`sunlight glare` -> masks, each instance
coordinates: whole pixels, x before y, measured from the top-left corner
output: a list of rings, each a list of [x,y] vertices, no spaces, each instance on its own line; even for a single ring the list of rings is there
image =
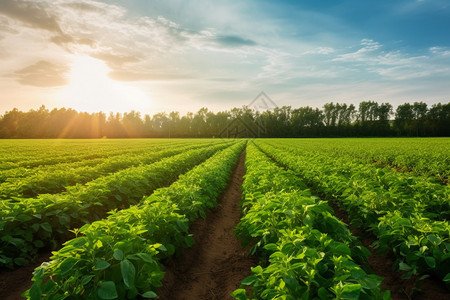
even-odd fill
[[[69,76],[69,84],[62,89],[59,95],[65,106],[84,112],[96,112],[100,111],[107,112],[127,112],[134,110],[143,112],[148,110],[151,105],[151,102],[148,96],[138,88],[126,84],[126,83],[115,81],[109,78],[107,74],[111,71],[104,61],[84,55],[72,55],[72,67]]]

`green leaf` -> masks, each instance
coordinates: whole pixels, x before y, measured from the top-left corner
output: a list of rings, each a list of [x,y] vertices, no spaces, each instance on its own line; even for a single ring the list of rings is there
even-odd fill
[[[38,284],[36,283],[34,283],[31,287],[29,291],[30,300],[41,300],[42,298],[42,293],[40,288]]]
[[[351,255],[351,252],[350,248],[346,245],[342,243],[337,243],[337,241],[335,247],[333,247],[334,252],[341,255]]]
[[[114,195],[114,196],[118,201],[122,201],[122,197],[118,194]]]
[[[255,267],[250,268],[252,269],[250,270],[254,273],[258,274],[262,274],[263,272],[263,268],[259,265]]]
[[[173,255],[175,253],[176,247],[172,244],[166,244],[167,251],[169,256]]]
[[[157,298],[157,294],[155,292],[151,291],[149,291],[145,292],[143,295],[142,293],[142,297],[147,298]]]
[[[47,280],[45,283],[40,286],[42,294],[48,294],[52,292],[53,290],[57,288],[57,284],[52,280]]]
[[[161,251],[167,251],[167,248],[163,245],[162,244],[156,248],[159,249]]]
[[[304,262],[298,262],[300,263],[295,263],[290,266],[291,269],[294,270],[301,268],[302,268],[306,265],[305,264]]]
[[[58,216],[58,217],[60,224],[65,226],[68,227],[70,226],[70,216],[66,215],[62,215]]]
[[[246,293],[245,289],[238,289],[234,291],[231,294],[232,297],[239,300],[245,300],[247,299],[246,294]]]
[[[178,226],[183,232],[187,232],[189,228],[187,220],[178,220],[176,221]]]
[[[447,250],[448,251],[450,252],[450,243],[444,243]]]
[[[442,242],[440,238],[435,236],[435,235],[430,234],[430,235],[427,236],[427,238],[429,241],[438,245]]]
[[[42,229],[50,233],[52,232],[52,226],[47,222],[43,223],[41,223],[40,226]]]
[[[154,261],[153,259],[149,254],[145,253],[139,253],[136,255],[144,261],[149,263],[153,263]]]
[[[447,273],[445,277],[443,279],[444,282],[450,282],[450,273]]]
[[[31,230],[32,228],[33,232],[37,232],[38,231],[40,226],[38,225],[40,224],[36,223],[32,225],[31,226]]]
[[[81,280],[81,284],[84,285],[88,284],[92,279],[95,276],[93,275],[86,275],[84,276],[83,276]]]
[[[103,260],[98,260],[95,266],[94,270],[103,270],[109,267],[110,265],[111,264]]]
[[[362,252],[364,255],[365,256],[367,257],[371,255],[371,253],[366,247],[362,246],[358,246],[358,247]]]
[[[114,299],[118,298],[118,296],[115,284],[113,281],[105,281],[100,284],[100,285],[97,293],[100,299]]]
[[[63,244],[66,245],[71,245],[75,247],[76,248],[78,248],[82,246],[86,243],[86,238],[84,237],[80,237],[73,239]]]
[[[373,274],[359,280],[363,288],[370,290],[374,290],[380,285],[382,280],[381,278]]]
[[[78,259],[77,259],[73,257],[69,257],[62,262],[59,267],[60,271],[60,275],[64,276],[68,274],[76,263],[78,262]]]
[[[20,258],[15,258],[14,261],[14,263],[18,265],[19,266],[24,266],[29,262],[26,259],[22,258],[18,257]]]
[[[359,268],[355,268],[351,270],[351,274],[353,278],[358,280],[365,277],[367,275],[365,271]]]
[[[270,243],[266,245],[265,244],[264,249],[265,249],[269,251],[277,251],[278,248],[276,244]]]
[[[403,271],[408,271],[412,270],[412,267],[411,267],[405,263],[404,262],[400,262],[399,265],[399,269]]]
[[[118,249],[114,252],[113,256],[115,259],[121,261],[119,260],[123,260],[124,256],[124,254],[122,250]]]
[[[358,299],[362,288],[360,284],[346,284],[348,285],[344,285],[342,291],[342,299],[350,299],[354,300]]]
[[[411,227],[411,221],[409,219],[403,218],[398,219],[396,222],[398,225],[401,225],[405,227]]]
[[[306,226],[308,226],[312,227],[313,225],[313,221],[310,215],[308,213],[305,217],[304,215],[303,222]]]
[[[318,289],[318,295],[320,299],[329,299],[331,295],[327,290],[326,288],[322,287]]]
[[[128,260],[126,259],[122,261],[121,260],[120,266],[123,279],[124,282],[127,287],[130,288],[134,286],[135,274],[135,269],[134,265]]]
[[[245,285],[252,285],[256,280],[257,279],[255,275],[252,275],[247,277],[242,281],[242,283],[240,284]]]
[[[37,240],[33,241],[34,246],[37,248],[41,248],[45,246],[45,245],[42,240]]]
[[[392,300],[391,293],[389,290],[387,292],[386,290],[383,294],[383,300]]]
[[[434,258],[429,256],[424,258],[426,259],[425,260],[428,266],[433,269],[436,267],[436,262]]]
[[[19,248],[23,248],[25,245],[25,243],[23,239],[17,238],[13,238],[10,236],[6,236],[7,239],[3,238],[2,239],[10,243]]]
[[[37,267],[33,273],[33,277],[35,277],[32,279],[38,281],[44,279],[44,273],[45,269],[42,267],[38,267],[38,269]]]
[[[292,272],[292,274],[287,273],[289,274],[287,274],[283,276],[283,280],[288,288],[293,291],[299,286],[298,282]]]

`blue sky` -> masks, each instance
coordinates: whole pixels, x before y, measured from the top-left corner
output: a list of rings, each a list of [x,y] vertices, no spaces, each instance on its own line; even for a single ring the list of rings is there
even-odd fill
[[[450,2],[444,0],[354,1],[242,1],[120,0],[111,1],[73,0],[41,1],[1,0],[0,9],[0,113],[16,107],[26,110],[44,105],[50,108],[66,106],[85,111],[128,111],[133,109],[150,114],[161,111],[195,111],[202,107],[217,111],[248,104],[260,91],[264,91],[279,105],[322,107],[327,102],[357,103],[369,100],[392,103],[394,107],[405,102],[423,101],[429,104],[449,102],[450,88]]]

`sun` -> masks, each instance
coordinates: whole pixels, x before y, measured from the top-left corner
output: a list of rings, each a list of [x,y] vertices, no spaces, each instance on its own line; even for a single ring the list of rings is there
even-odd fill
[[[111,70],[104,61],[85,55],[71,55],[72,66],[68,78],[70,83],[60,90],[59,99],[63,102],[64,106],[85,112],[127,112],[133,110],[145,112],[151,106],[151,102],[148,96],[140,89],[122,82],[115,81],[108,77],[108,74]]]

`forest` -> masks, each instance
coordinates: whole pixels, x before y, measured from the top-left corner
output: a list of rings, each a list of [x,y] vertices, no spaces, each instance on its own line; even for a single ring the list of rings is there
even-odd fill
[[[0,118],[0,138],[163,138],[240,137],[294,138],[299,137],[367,137],[376,136],[380,137],[399,136],[450,136],[450,103],[437,103],[430,107],[424,102],[405,103],[394,109],[390,103],[378,103],[374,101],[363,101],[357,107],[343,103],[327,103],[320,109],[307,106],[296,108],[289,106],[277,107],[271,110],[262,111],[246,106],[225,111],[213,112],[204,107],[194,113],[189,112],[182,116],[179,112],[148,114],[143,115],[139,112],[133,111],[125,113],[93,113],[79,112],[70,108],[57,108],[50,110],[43,106],[36,110],[21,111],[16,108],[5,113]]]

